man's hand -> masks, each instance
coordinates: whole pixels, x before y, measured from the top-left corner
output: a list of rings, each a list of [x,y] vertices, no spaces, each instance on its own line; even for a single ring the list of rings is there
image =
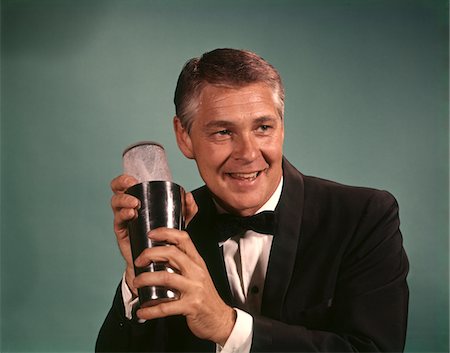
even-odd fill
[[[126,262],[126,269],[125,276],[127,284],[134,296],[137,296],[137,289],[133,287],[134,271],[130,242],[127,227],[127,223],[131,220],[137,217],[137,211],[140,207],[140,203],[138,199],[130,195],[125,194],[125,191],[130,187],[138,183],[134,177],[127,175],[121,175],[112,180],[111,187],[113,194],[111,201],[111,205],[114,216],[114,230],[120,251]]]
[[[140,309],[136,312],[139,318],[148,320],[175,315],[184,315],[191,331],[199,338],[210,340],[223,346],[231,333],[236,320],[236,314],[234,310],[223,302],[216,290],[206,266],[187,233],[175,229],[159,228],[150,232],[149,236],[152,240],[164,242],[171,245],[151,248],[144,250],[135,262],[138,267],[148,266],[152,262],[169,262],[171,268],[177,269],[179,273],[171,273],[164,271],[143,273],[134,279],[134,286],[138,288],[146,286],[162,286],[175,289],[180,292],[180,299]]]
[[[111,181],[111,187],[113,194],[111,201],[111,205],[114,216],[114,230],[120,251],[126,262],[125,280],[128,286],[134,295],[137,296],[137,290],[133,285],[135,276],[130,243],[127,226],[128,222],[136,218],[140,203],[138,199],[131,195],[125,194],[126,190],[138,182],[135,178],[129,175],[120,175]],[[191,193],[187,193],[185,203],[185,219],[187,225],[192,219],[198,211],[197,206]]]

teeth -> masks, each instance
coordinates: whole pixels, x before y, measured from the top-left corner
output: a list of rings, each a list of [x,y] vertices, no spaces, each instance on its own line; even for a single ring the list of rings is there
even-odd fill
[[[246,179],[253,179],[257,177],[259,172],[255,172],[251,173],[230,173],[230,174],[233,178]]]

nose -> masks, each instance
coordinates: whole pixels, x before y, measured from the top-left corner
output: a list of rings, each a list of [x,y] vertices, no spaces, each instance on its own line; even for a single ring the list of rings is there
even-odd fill
[[[246,133],[248,134],[243,134],[235,138],[233,145],[233,158],[237,160],[241,160],[247,162],[254,161],[257,157],[259,152],[259,148],[257,142],[255,138],[251,133]]]

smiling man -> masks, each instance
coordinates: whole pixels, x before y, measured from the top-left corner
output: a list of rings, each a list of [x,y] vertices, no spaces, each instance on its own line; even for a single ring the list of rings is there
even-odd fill
[[[202,89],[199,99],[200,103],[189,131],[184,126],[178,117],[174,122],[178,145],[186,157],[195,159],[201,176],[219,204],[229,212],[245,216],[252,215],[267,202],[276,189],[282,177],[282,149],[284,133],[283,117],[278,113],[271,88],[263,83],[254,83],[241,87],[225,87],[208,84]]]
[[[389,193],[373,189],[352,187],[301,174],[283,157],[284,123],[284,90],[278,73],[271,65],[254,53],[231,49],[217,49],[187,62],[179,77],[175,94],[176,115],[174,119],[174,129],[179,148],[187,158],[194,159],[205,185],[186,197],[187,231],[159,228],[149,233],[150,239],[167,242],[171,246],[146,249],[135,262],[135,266],[145,266],[152,262],[167,261],[176,273],[158,272],[141,274],[135,278],[126,224],[137,215],[138,200],[123,192],[137,181],[128,175],[119,176],[110,183],[114,194],[111,202],[114,213],[114,227],[120,250],[127,264],[123,279],[97,340],[96,351],[186,351],[259,352],[263,351],[330,352],[376,351],[395,352],[404,350],[408,301],[407,273],[408,263],[402,244],[396,201]],[[137,288],[150,285],[166,286],[180,291],[180,299],[144,308],[137,308]]]

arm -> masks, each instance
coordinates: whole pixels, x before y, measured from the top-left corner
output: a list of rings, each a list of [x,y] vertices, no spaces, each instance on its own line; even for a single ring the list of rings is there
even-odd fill
[[[366,208],[359,220],[339,263],[339,270],[336,280],[332,302],[315,309],[317,315],[328,315],[327,325],[307,325],[293,322],[287,323],[274,320],[264,317],[255,317],[252,351],[258,352],[267,351],[342,352],[349,351],[398,352],[403,350],[405,341],[408,297],[408,288],[406,282],[406,277],[408,270],[408,261],[402,246],[402,237],[399,230],[398,207],[393,197],[386,193],[376,193],[367,203]]]
[[[236,312],[222,300],[215,287],[205,263],[197,251],[187,232],[169,228],[156,228],[149,233],[149,237],[154,241],[163,242],[170,245],[150,248],[145,249],[135,261],[136,266],[143,267],[153,262],[168,262],[175,272],[171,273],[165,271],[149,272],[142,273],[135,278],[133,284],[137,289],[146,286],[162,286],[176,289],[180,294],[180,299],[161,303],[156,305],[139,309],[136,314],[140,319],[149,320],[181,315],[185,317],[187,325],[192,333],[200,339],[210,341],[223,346],[230,335],[236,321]]]
[[[112,306],[102,326],[96,341],[95,352],[163,352],[171,349],[166,346],[168,343],[166,339],[167,333],[167,323],[162,320],[154,320],[143,323],[139,323],[136,319],[128,320],[125,315],[121,290],[121,286],[119,284],[114,298]]]
[[[149,350],[151,348],[157,351],[162,351],[163,349],[161,345],[163,340],[156,340],[153,343],[151,337],[162,337],[165,323],[157,320],[143,324],[133,320],[129,320],[126,316],[123,297],[121,289],[123,285],[131,291],[132,298],[137,298],[137,289],[133,285],[135,276],[130,244],[128,234],[127,225],[128,221],[138,216],[136,210],[139,206],[139,200],[129,195],[125,194],[125,190],[134,185],[137,181],[132,176],[122,175],[111,181],[111,187],[113,194],[111,201],[111,205],[114,216],[114,231],[121,254],[125,261],[126,265],[124,280],[126,282],[119,285],[114,298],[112,307],[109,312],[100,330],[96,344],[96,351],[102,352],[131,351]],[[197,207],[191,193],[186,193],[185,216],[187,225],[197,212]]]

